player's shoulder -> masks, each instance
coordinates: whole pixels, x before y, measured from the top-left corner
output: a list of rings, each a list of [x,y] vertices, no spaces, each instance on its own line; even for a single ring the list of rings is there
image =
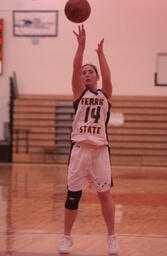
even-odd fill
[[[103,98],[105,98],[111,105],[111,99],[109,98],[108,97],[104,91],[102,90],[104,89],[99,89],[97,90]]]
[[[84,95],[87,93],[88,89],[86,87],[85,89],[82,93],[81,95],[80,95],[76,98],[74,98],[73,103],[74,109],[76,110],[77,109],[80,102]]]

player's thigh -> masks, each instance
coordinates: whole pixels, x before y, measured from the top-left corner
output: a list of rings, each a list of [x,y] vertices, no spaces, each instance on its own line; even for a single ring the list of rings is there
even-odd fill
[[[77,145],[74,145],[72,150],[71,153],[68,169],[68,187],[72,190],[76,191],[77,190],[81,190],[87,185],[84,185],[86,178],[85,174],[88,165],[88,161],[85,153],[83,148],[80,146],[76,144]]]
[[[93,180],[94,184],[97,190],[97,191],[101,192],[109,190],[112,184],[111,183],[112,178],[111,175],[111,166],[110,157],[107,145],[106,147],[99,148],[100,151],[98,153],[98,157],[96,157],[95,161],[94,159],[92,172]]]

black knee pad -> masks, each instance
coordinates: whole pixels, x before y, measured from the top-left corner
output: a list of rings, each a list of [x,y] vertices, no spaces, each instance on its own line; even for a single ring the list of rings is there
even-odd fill
[[[65,203],[65,208],[72,210],[74,210],[78,209],[79,202],[82,194],[82,191],[72,191],[68,190],[67,193],[67,199]]]

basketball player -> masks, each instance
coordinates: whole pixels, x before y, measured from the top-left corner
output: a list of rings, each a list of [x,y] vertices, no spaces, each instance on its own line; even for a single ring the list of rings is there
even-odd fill
[[[110,254],[118,253],[119,249],[117,239],[114,233],[114,224],[115,208],[113,200],[110,193],[110,188],[113,184],[112,182],[111,171],[108,142],[106,134],[107,130],[106,126],[109,119],[110,109],[111,105],[110,100],[112,93],[112,87],[110,74],[110,70],[103,52],[103,46],[104,40],[101,40],[96,50],[98,56],[102,78],[102,86],[101,90],[97,90],[97,84],[99,77],[96,67],[91,64],[82,65],[84,50],[85,50],[86,36],[84,25],[78,27],[78,33],[74,32],[78,42],[78,47],[74,58],[73,67],[72,86],[74,101],[75,115],[73,123],[71,136],[72,142],[72,146],[68,169],[68,175],[67,179],[68,185],[67,198],[65,204],[65,213],[64,234],[61,241],[60,248],[60,253],[69,253],[69,250],[73,243],[71,236],[71,230],[77,215],[77,211],[82,192],[90,184],[94,186],[97,192],[101,205],[102,212],[108,231],[107,241]]]

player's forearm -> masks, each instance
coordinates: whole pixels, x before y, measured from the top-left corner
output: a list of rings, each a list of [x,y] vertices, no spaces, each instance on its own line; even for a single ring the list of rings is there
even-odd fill
[[[110,69],[109,67],[106,59],[103,52],[99,52],[101,53],[98,53],[99,62],[100,66],[100,68],[102,79],[102,89],[105,94],[106,95],[108,99],[110,99],[112,94],[112,89],[111,74]]]
[[[74,58],[73,65],[73,67],[75,70],[82,69],[83,58],[84,48],[81,46],[79,44]]]
[[[102,80],[105,81],[111,81],[111,74],[110,69],[107,62],[106,58],[103,52],[101,53],[99,53],[98,56],[100,68],[101,73],[102,77]]]
[[[72,82],[72,86],[73,94],[75,99],[79,97],[83,91],[84,89],[84,85],[82,79],[82,66],[83,58],[84,48],[79,45],[78,46],[74,59],[73,64],[73,69]]]

